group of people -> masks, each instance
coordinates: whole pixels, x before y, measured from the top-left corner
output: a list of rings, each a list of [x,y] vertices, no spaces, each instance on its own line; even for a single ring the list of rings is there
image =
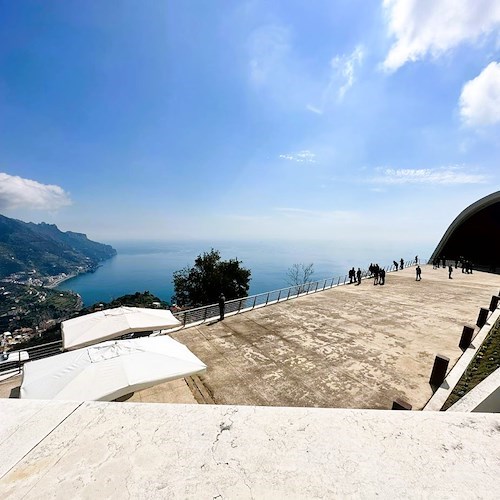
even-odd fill
[[[471,261],[462,257],[454,260],[454,268],[456,269],[460,266],[462,269],[462,273],[471,274],[473,273],[473,266]],[[453,265],[447,261],[445,256],[433,259],[433,269],[440,268],[442,263],[442,267],[444,268],[448,267],[449,277],[451,280],[451,275],[453,271]]]
[[[374,276],[374,285],[383,285],[385,284],[385,280],[386,272],[384,268],[382,268],[377,264],[375,264],[371,263],[369,267],[370,276]]]
[[[353,282],[358,284],[359,286],[361,282],[362,273],[360,268],[358,266],[358,270],[356,272],[354,267],[351,267],[353,268],[349,270],[348,275],[349,279],[349,283],[352,284]]]
[[[369,276],[374,278],[374,285],[385,285],[386,270],[382,267],[377,264],[371,263],[368,268]],[[348,272],[349,282],[350,284],[354,283],[358,285],[361,283],[362,271],[358,266],[357,272],[353,266]],[[401,258],[399,263],[394,260],[393,263],[395,271],[401,270],[404,268],[405,262],[403,258]],[[418,264],[418,255],[415,258],[415,264]],[[417,276],[421,276],[421,271],[419,266],[418,267],[419,271]]]
[[[399,268],[401,271],[404,267],[404,260],[405,259],[401,258],[399,264]],[[395,259],[393,262],[393,264],[396,272],[397,270],[398,272],[398,263]],[[416,257],[416,264],[418,260],[418,257]]]
[[[462,273],[472,274],[473,272],[473,266],[471,261],[467,260],[463,260],[461,261]],[[455,268],[457,268],[458,267],[458,263],[457,262]]]

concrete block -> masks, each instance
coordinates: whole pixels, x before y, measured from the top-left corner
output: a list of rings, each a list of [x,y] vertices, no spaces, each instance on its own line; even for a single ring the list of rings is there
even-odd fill
[[[472,339],[474,331],[474,327],[465,325],[463,329],[462,335],[459,343],[459,347],[462,349],[466,349],[470,346]]]
[[[434,363],[429,382],[433,387],[439,387],[443,382],[445,378],[450,359],[448,357],[440,355],[436,355]]]
[[[407,402],[399,398],[394,400],[392,406],[392,410],[412,410],[412,405]]]
[[[479,328],[481,328],[485,325],[489,312],[489,310],[485,308],[480,308],[480,310],[476,324]]]
[[[500,297],[498,296],[493,295],[490,302],[489,311],[493,312],[494,311],[495,311],[498,306],[498,303],[500,299]]]

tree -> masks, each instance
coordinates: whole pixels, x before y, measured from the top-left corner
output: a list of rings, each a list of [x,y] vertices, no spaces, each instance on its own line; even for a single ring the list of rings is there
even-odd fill
[[[246,297],[248,294],[251,271],[240,266],[242,262],[236,259],[230,259],[226,261],[221,260],[220,252],[212,248],[210,252],[205,252],[196,258],[194,266],[175,271],[173,277],[174,290],[175,294],[172,298],[172,302],[176,303],[180,306],[190,306],[194,307],[216,303],[221,293],[229,300]]]
[[[301,294],[303,287],[301,286],[311,281],[312,276],[314,273],[313,262],[307,265],[303,263],[297,263],[292,265],[287,271],[287,283],[292,286],[301,287],[299,292]]]

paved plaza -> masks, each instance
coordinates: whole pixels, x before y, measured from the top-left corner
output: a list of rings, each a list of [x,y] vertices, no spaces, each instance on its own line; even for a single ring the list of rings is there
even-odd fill
[[[360,286],[347,285],[280,303],[177,332],[171,336],[184,343],[208,365],[207,373],[199,377],[215,404],[389,409],[396,398],[406,400],[416,409],[421,409],[433,393],[428,382],[436,353],[449,356],[451,367],[462,353],[458,346],[464,323],[474,325],[480,307],[488,307],[491,297],[500,291],[500,276],[486,273],[463,274],[460,269],[455,270],[450,280],[446,269],[422,265],[422,281],[415,281],[415,267],[389,273],[384,286],[374,286],[372,279],[363,280]]]

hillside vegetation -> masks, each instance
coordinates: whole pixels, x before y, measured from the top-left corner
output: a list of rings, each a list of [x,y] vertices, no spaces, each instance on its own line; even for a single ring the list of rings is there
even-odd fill
[[[89,240],[86,235],[69,231],[63,233],[54,225],[43,223],[38,224],[27,223],[0,215],[0,279],[16,273],[28,273],[34,277],[39,278],[64,274],[77,274],[95,269],[99,263],[115,255],[117,251],[110,246]]]

